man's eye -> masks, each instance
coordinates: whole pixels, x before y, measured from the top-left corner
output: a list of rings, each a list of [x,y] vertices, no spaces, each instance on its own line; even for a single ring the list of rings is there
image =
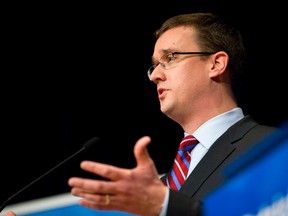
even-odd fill
[[[165,61],[165,62],[169,62],[175,60],[175,57],[171,54],[170,54],[166,56]]]

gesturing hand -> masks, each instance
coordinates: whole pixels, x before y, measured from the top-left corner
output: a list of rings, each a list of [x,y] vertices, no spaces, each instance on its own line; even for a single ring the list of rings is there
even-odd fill
[[[126,169],[100,163],[89,161],[83,161],[81,164],[81,168],[86,171],[90,172],[108,179],[109,180],[98,180],[83,178],[73,177],[69,179],[68,184],[72,187],[71,192],[74,195],[83,198],[79,202],[80,206],[85,206],[89,208],[100,210],[115,210],[133,214],[149,216],[158,215],[165,197],[166,187],[159,178],[156,167],[147,150],[147,145],[151,142],[151,138],[147,136],[144,136],[137,141],[134,148],[134,155],[138,165],[132,169]]]

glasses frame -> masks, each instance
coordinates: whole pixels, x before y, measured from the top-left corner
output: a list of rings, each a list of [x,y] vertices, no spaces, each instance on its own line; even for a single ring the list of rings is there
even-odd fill
[[[199,51],[197,52],[172,52],[166,53],[163,55],[162,55],[160,59],[162,59],[162,57],[166,55],[170,55],[171,54],[173,56],[177,54],[184,55],[189,55],[193,54],[200,55],[211,55],[217,53],[215,52],[209,52]],[[162,68],[168,70],[162,66],[166,64],[164,63],[158,62],[160,63],[158,63],[154,65],[150,66],[147,72],[148,77],[151,81],[151,76],[155,68],[156,68],[159,64]]]

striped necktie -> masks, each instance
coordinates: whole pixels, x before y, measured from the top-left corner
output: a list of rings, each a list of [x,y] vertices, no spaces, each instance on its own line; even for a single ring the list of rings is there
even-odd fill
[[[166,183],[168,187],[176,191],[180,190],[180,189],[182,185],[186,179],[189,168],[190,162],[191,160],[190,153],[195,146],[199,143],[197,139],[194,136],[190,135],[186,135],[182,140],[179,146],[178,151],[171,170],[166,179]]]

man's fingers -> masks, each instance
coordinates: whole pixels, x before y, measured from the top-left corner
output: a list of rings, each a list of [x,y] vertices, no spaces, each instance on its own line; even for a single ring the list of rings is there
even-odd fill
[[[83,170],[87,171],[92,173],[103,177],[112,180],[116,180],[123,177],[128,171],[129,170],[121,168],[114,166],[105,164],[92,161],[82,161],[80,165]]]

